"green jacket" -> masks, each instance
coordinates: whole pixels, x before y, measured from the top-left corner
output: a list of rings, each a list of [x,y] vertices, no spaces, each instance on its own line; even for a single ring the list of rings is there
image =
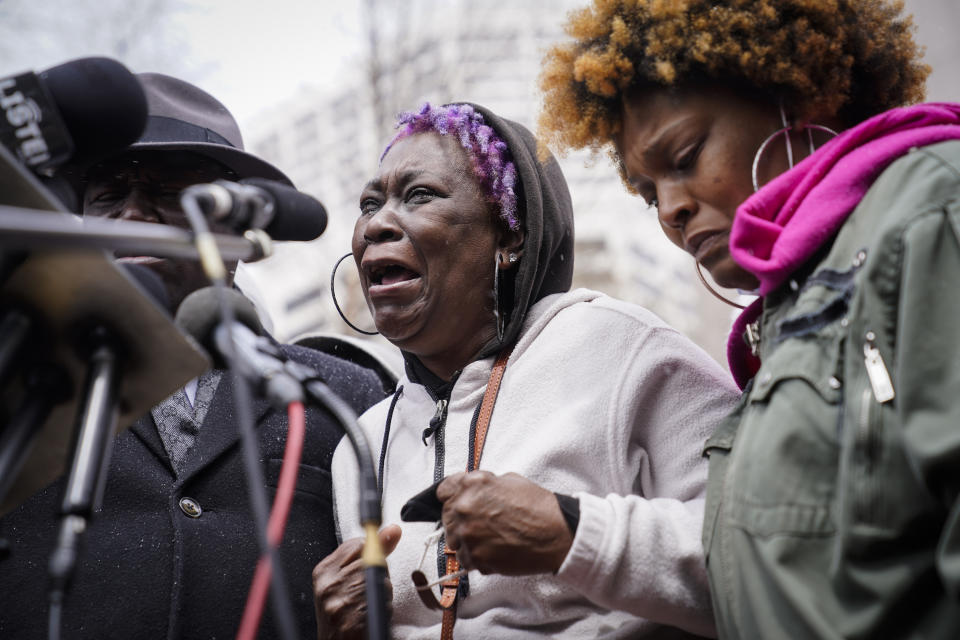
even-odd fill
[[[703,538],[718,628],[721,638],[960,638],[960,245],[960,142],[952,141],[914,150],[886,168],[838,233],[800,273],[765,300],[760,323],[762,368],[744,392],[741,402],[705,445],[710,464]]]

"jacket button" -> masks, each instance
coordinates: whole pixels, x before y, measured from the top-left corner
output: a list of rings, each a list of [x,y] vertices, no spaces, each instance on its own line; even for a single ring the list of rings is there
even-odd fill
[[[202,509],[199,503],[188,497],[184,497],[179,500],[179,505],[184,514],[192,518],[199,518],[202,513]]]

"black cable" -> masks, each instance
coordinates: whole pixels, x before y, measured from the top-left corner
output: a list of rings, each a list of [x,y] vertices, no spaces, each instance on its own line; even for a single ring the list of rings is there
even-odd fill
[[[357,415],[347,403],[324,383],[318,380],[306,381],[305,388],[309,396],[331,412],[342,427],[356,454],[361,479],[360,510],[361,522],[373,522],[380,523],[381,518],[379,494],[371,450],[366,437],[357,425]]]
[[[236,360],[232,332],[235,315],[227,300],[225,278],[217,275],[215,269],[211,280],[216,289],[222,324],[226,329],[228,337],[226,358],[232,379],[239,432],[251,508],[254,516],[258,544],[261,555],[269,556],[273,577],[270,590],[271,602],[276,624],[281,637],[287,640],[296,640],[297,634],[289,591],[277,549],[268,542],[267,533],[269,508],[265,490],[265,483],[259,459],[259,450],[254,427],[250,389],[234,365]],[[181,205],[198,240],[210,233],[207,222],[199,205],[193,196],[186,194],[181,199]],[[201,262],[205,258],[201,252]],[[222,259],[219,265],[222,271]]]
[[[382,502],[383,484],[383,478],[387,448],[389,443],[389,438],[392,420],[396,404],[403,393],[403,386],[401,385],[395,392],[388,411],[383,437],[377,475],[378,483],[378,491]]]

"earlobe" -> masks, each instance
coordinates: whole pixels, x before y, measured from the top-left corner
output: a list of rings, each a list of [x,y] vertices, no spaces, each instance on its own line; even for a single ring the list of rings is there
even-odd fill
[[[498,268],[503,270],[512,268],[519,260],[519,254],[515,252],[511,252],[497,251],[497,262]]]
[[[522,246],[521,249],[517,251],[512,251],[498,250],[496,256],[498,268],[502,270],[507,270],[512,268],[517,265],[522,254]]]
[[[519,261],[523,254],[525,235],[522,229],[515,230],[511,229],[507,229],[501,234],[498,245],[498,264],[505,269],[510,268]]]

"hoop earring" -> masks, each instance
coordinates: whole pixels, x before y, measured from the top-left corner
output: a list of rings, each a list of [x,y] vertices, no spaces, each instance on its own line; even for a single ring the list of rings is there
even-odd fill
[[[504,321],[499,306],[499,265],[503,260],[502,254],[495,254],[494,284],[493,288],[494,306],[493,312],[495,317],[498,342],[502,343],[504,334]]]
[[[779,135],[784,135],[787,151],[789,168],[793,169],[794,161],[790,132],[793,127],[787,120],[784,108],[781,103],[780,112],[783,127],[773,132],[762,142],[753,159],[751,174],[754,192],[759,191],[758,170],[760,161],[769,144]],[[808,123],[801,126],[806,131],[810,153],[814,153],[816,149],[813,140],[812,130],[822,131],[837,137],[837,132],[826,126]]]
[[[330,284],[330,290],[334,305],[339,315],[346,324],[356,332],[366,335],[379,335],[379,331],[368,331],[361,329],[348,320],[338,303],[335,291],[335,281],[336,273],[341,263],[348,257],[352,257],[352,253],[347,253],[337,261],[331,273]]]
[[[723,296],[710,285],[702,274],[702,268],[700,262],[695,259],[695,269],[701,282],[711,295],[730,306],[742,310],[746,308],[746,306],[735,302]]]

